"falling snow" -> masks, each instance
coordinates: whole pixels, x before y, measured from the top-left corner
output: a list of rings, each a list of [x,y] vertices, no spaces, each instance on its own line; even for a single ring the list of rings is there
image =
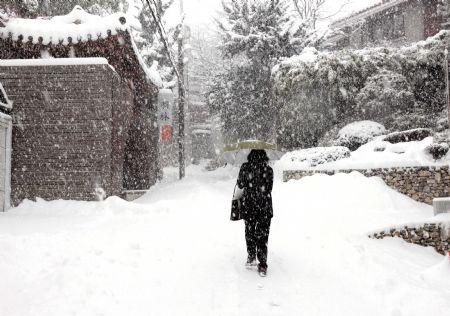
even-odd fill
[[[450,157],[449,100],[450,0],[73,0],[3,0],[0,9],[0,316],[60,315],[446,315],[450,309],[450,257],[399,238],[369,239],[370,234],[391,228],[436,223],[450,230],[450,214],[433,215],[432,197],[445,204],[450,194]],[[383,168],[400,187],[404,182],[397,171],[418,169],[418,177],[404,191],[364,171]],[[255,217],[230,222],[230,213],[238,205],[248,207],[250,200]],[[281,181],[285,172],[334,173],[305,176],[301,180]],[[259,266],[253,266],[250,246],[247,254],[246,242],[257,244]],[[239,167],[247,161],[248,188],[238,179]],[[267,277],[264,273],[265,236],[269,233]],[[450,232],[440,236],[444,248],[450,251]],[[427,194],[426,204],[417,202],[414,194]],[[439,238],[434,231],[421,235],[421,239]],[[269,223],[265,211],[271,208],[273,199],[273,217]]]

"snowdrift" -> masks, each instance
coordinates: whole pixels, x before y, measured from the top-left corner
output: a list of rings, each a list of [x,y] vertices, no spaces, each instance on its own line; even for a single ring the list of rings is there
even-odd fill
[[[287,183],[277,180],[273,187],[274,216],[269,243],[269,276],[263,279],[244,267],[246,257],[243,224],[229,222],[230,202],[238,170],[230,167],[211,172],[201,172],[201,166],[187,169],[187,177],[182,181],[170,181],[177,178],[175,170],[169,170],[169,177],[133,204],[114,197],[102,202],[46,201],[28,202],[0,216],[0,315],[91,315],[95,313],[109,315],[402,315],[445,314],[450,308],[448,282],[441,282],[442,278],[448,277],[448,266],[437,266],[444,259],[433,250],[407,244],[400,240],[375,241],[366,237],[368,231],[398,223],[424,220],[432,215],[431,207],[417,203],[388,188],[378,178],[367,178],[358,173],[332,176],[318,175]]]

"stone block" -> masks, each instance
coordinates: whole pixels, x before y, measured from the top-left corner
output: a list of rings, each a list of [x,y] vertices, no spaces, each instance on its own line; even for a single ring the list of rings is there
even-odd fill
[[[450,197],[445,197],[441,198],[435,198],[433,201],[434,215],[437,215],[443,213],[450,213]]]

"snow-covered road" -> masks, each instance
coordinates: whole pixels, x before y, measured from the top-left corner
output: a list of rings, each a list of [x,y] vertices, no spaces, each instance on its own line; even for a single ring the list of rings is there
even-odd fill
[[[432,250],[408,244],[400,240],[370,240],[365,236],[368,231],[388,226],[432,217],[431,207],[419,204],[389,189],[377,178],[368,179],[358,174],[330,176],[320,175],[288,183],[276,182],[274,186],[274,216],[269,243],[269,268],[267,278],[260,278],[255,271],[245,270],[244,265],[246,257],[242,222],[234,223],[229,221],[230,200],[237,173],[236,169],[226,168],[213,172],[203,172],[197,167],[191,167],[184,182],[173,182],[175,172],[170,173],[168,178],[135,203],[129,203],[113,197],[103,202],[25,202],[20,207],[0,215],[0,316],[27,315],[253,315],[447,315],[450,310],[450,269],[435,273],[434,267],[445,259]]]

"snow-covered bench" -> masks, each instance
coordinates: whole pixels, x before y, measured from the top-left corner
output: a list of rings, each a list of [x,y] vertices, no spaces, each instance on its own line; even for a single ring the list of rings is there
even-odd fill
[[[441,198],[436,198],[433,200],[434,214],[437,215],[443,213],[450,213],[450,197],[445,197]]]

